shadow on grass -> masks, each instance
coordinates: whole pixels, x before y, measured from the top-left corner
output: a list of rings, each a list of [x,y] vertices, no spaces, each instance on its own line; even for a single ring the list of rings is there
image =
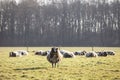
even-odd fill
[[[13,70],[34,70],[43,69],[47,69],[47,67],[34,67],[30,68],[18,68]]]

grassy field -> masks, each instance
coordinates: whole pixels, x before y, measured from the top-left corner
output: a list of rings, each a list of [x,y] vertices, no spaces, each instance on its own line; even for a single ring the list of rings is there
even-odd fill
[[[15,50],[26,50],[26,48],[24,47],[0,47],[0,80],[120,80],[120,47],[94,47],[95,52],[96,51],[107,50],[114,50],[116,53],[116,55],[114,56],[101,57],[93,58],[87,58],[84,56],[77,56],[74,58],[63,58],[63,59],[58,68],[51,68],[51,64],[46,60],[46,56],[38,56],[33,54],[35,53],[31,51],[38,50],[49,50],[52,48],[48,47],[32,47],[28,48],[29,50],[30,51],[28,56],[18,57],[9,57],[9,52]],[[91,48],[89,47],[62,47],[59,49],[63,49],[67,50],[72,51],[82,50],[91,51]]]

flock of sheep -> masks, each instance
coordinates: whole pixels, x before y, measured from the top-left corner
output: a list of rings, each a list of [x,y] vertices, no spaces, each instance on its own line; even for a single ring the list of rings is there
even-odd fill
[[[60,50],[60,49],[56,47],[52,47],[54,48],[50,48],[52,49],[48,51],[41,51],[43,50],[37,51],[35,51],[35,55],[47,56],[47,60],[52,64],[52,67],[56,67],[56,64],[60,62],[64,56],[64,58],[73,58],[77,55],[81,55],[79,56],[83,55],[87,57],[95,57],[102,56],[106,57],[108,55],[115,55],[115,52],[113,51],[108,50],[110,51],[102,51],[98,52],[92,51],[86,52],[88,51],[80,51],[72,52],[64,50]],[[12,57],[18,57],[26,55],[28,55],[28,52],[24,50],[19,50],[17,51],[13,51],[9,53],[9,56]]]

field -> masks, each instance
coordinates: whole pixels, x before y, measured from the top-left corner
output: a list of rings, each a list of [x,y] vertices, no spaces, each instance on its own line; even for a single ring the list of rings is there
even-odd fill
[[[33,54],[35,53],[31,51],[42,50],[49,50],[52,48],[50,47],[29,47],[29,54],[28,56],[18,57],[9,57],[9,52],[15,50],[26,50],[26,48],[24,47],[0,47],[0,80],[120,80],[120,47],[94,47],[95,52],[96,51],[107,50],[112,50],[116,52],[116,55],[114,56],[101,57],[93,58],[87,58],[84,56],[77,56],[74,58],[63,58],[62,62],[60,63],[58,68],[52,68],[50,63],[46,60],[46,56],[38,56]],[[82,50],[91,51],[91,48],[89,47],[62,47],[59,49],[63,49],[71,51],[75,51]]]

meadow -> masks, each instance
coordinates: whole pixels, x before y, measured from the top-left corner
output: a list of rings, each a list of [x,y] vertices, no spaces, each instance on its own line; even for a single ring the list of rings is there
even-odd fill
[[[91,58],[87,58],[84,56],[77,56],[74,58],[63,58],[63,59],[57,68],[52,68],[50,63],[47,61],[46,56],[42,56],[34,55],[35,52],[32,51],[41,50],[45,50],[43,51],[49,50],[52,48],[50,47],[29,47],[29,54],[28,56],[16,57],[9,57],[9,53],[10,51],[19,50],[26,50],[26,48],[24,47],[0,47],[0,80],[120,80],[120,47],[94,47],[94,51],[108,50],[112,50],[116,52],[116,55],[112,56],[103,57]],[[62,49],[71,51],[75,52],[73,51],[83,50],[90,51],[92,50],[91,47],[62,47],[59,49]]]

